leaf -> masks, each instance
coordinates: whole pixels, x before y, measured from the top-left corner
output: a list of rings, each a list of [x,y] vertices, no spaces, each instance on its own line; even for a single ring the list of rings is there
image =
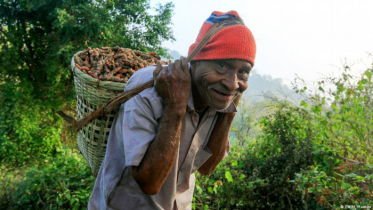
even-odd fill
[[[196,188],[198,192],[198,194],[202,194],[203,191],[201,187],[200,186],[196,186]]]
[[[351,173],[344,176],[354,178],[358,176],[358,175],[354,173]]]
[[[228,181],[229,182],[233,182],[233,179],[231,173],[228,171],[226,171],[225,174],[225,176]]]
[[[217,193],[217,186],[214,186],[213,191],[216,195]]]
[[[254,186],[253,182],[249,182],[249,187],[251,188],[255,187]]]
[[[365,74],[370,80],[372,76],[372,73],[369,71],[366,71]]]
[[[63,203],[61,199],[57,198],[57,202],[59,206],[62,206]]]
[[[342,183],[341,186],[344,190],[348,190],[351,186],[351,184],[347,183]]]
[[[210,194],[214,194],[213,193],[212,187],[208,187],[208,191]]]

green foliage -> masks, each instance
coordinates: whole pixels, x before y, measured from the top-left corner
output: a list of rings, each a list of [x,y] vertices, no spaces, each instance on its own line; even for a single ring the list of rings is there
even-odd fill
[[[246,145],[248,143],[249,139],[251,139],[257,135],[258,135],[258,126],[255,125],[256,118],[255,115],[255,110],[256,112],[255,106],[251,105],[248,103],[248,99],[244,97],[242,97],[239,104],[237,108],[238,112],[237,112],[233,122],[233,124],[230,131],[230,142],[237,145],[242,146]]]
[[[346,205],[361,206],[372,206],[373,204],[372,196],[373,182],[373,170],[370,170],[369,174],[363,176],[352,173],[341,174],[335,173],[336,176],[329,175],[323,170],[319,171],[318,166],[314,166],[306,170],[302,170],[302,173],[296,173],[297,177],[289,182],[296,183],[298,191],[302,192],[304,198],[312,196],[319,206],[332,207],[338,207]]]
[[[45,110],[41,105],[36,105],[26,97],[21,96],[20,101],[14,101],[14,103],[9,103],[0,117],[0,159],[5,162],[18,163],[16,164],[21,165],[33,159],[44,158],[55,154],[57,149],[61,147],[60,135],[63,127],[62,120],[48,110]]]
[[[233,147],[230,154],[219,166],[210,177],[206,177],[198,176],[195,193],[194,204],[194,209],[201,209],[206,206],[210,209],[289,209],[290,205],[294,209],[303,209],[307,206],[302,198],[302,194],[297,191],[294,184],[289,183],[289,180],[294,179],[296,173],[300,172],[300,168],[305,168],[312,163],[311,144],[311,139],[313,135],[310,125],[308,113],[303,110],[292,107],[286,104],[278,104],[278,108],[276,112],[262,119],[261,124],[263,128],[263,132],[256,142],[249,143],[246,148],[238,147]]]
[[[56,110],[67,110],[74,105],[74,90],[70,68],[71,57],[78,51],[87,47],[118,46],[127,47],[144,51],[157,51],[162,55],[166,55],[166,50],[160,46],[163,40],[174,40],[170,26],[173,4],[169,3],[159,6],[151,11],[149,1],[145,0],[138,1],[128,0],[123,1],[115,0],[50,1],[16,1],[0,0],[0,73],[0,110],[0,162],[11,162],[19,166],[25,164],[28,160],[41,158],[54,155],[56,150],[61,146],[60,136],[63,128],[63,123],[56,114]]]
[[[349,74],[349,67],[345,65],[344,71],[339,78],[328,78],[321,80],[317,83],[317,89],[309,99],[301,102],[301,106],[313,113],[314,120],[313,124],[318,131],[313,141],[314,145],[313,152],[315,158],[315,162],[313,167],[298,174],[294,182],[298,184],[298,190],[303,191],[303,195],[310,195],[314,196],[317,203],[322,206],[331,206],[352,205],[357,206],[372,205],[373,195],[372,191],[373,187],[372,177],[373,169],[372,164],[373,140],[372,125],[373,120],[372,75],[372,70],[367,70],[359,77],[355,77]],[[305,87],[300,87],[297,91],[305,94],[309,90]]]
[[[61,139],[66,131],[62,120],[55,114],[56,110],[65,110],[74,105],[74,92],[70,67],[72,54],[86,47],[117,46],[127,47],[147,52],[156,51],[167,58],[166,50],[161,47],[161,41],[174,39],[170,28],[173,3],[161,4],[151,12],[148,0],[135,1],[131,0],[33,1],[18,1],[0,0],[0,108],[0,206],[12,209],[85,209],[94,181],[87,165],[77,151],[65,149]],[[373,125],[372,70],[367,70],[359,79],[349,74],[349,67],[345,64],[343,73],[337,78],[328,78],[318,81],[315,90],[306,83],[294,87],[302,100],[298,108],[290,102],[274,103],[268,110],[269,102],[263,103],[263,109],[255,109],[248,103],[242,103],[230,137],[238,143],[231,148],[231,153],[216,169],[214,174],[205,177],[198,175],[192,209],[336,209],[343,205],[372,206],[373,196],[373,141]],[[280,80],[254,74],[249,83],[248,95],[255,96],[263,93],[270,97],[279,97],[269,89],[281,88],[285,94],[291,95],[292,91],[282,85]],[[251,91],[259,87],[260,91]],[[264,112],[269,115],[262,118]]]
[[[249,139],[243,144],[233,147],[230,154],[215,170],[214,174],[207,177],[198,175],[193,202],[193,209],[337,209],[345,207],[366,208],[373,206],[373,187],[372,144],[373,134],[372,129],[373,117],[372,90],[372,70],[366,70],[360,78],[350,76],[348,66],[345,66],[344,71],[339,78],[327,78],[317,83],[316,91],[309,85],[299,85],[295,87],[297,93],[301,94],[302,100],[299,107],[295,106],[290,102],[274,103],[271,109],[265,109],[268,115],[260,120],[262,134],[254,140]],[[232,139],[239,137],[240,129],[250,129],[256,120],[255,112],[249,113],[246,106],[237,115],[241,118],[232,129],[234,135]]]
[[[62,149],[58,151],[58,157],[52,158],[46,158],[43,162],[37,163],[37,165],[28,169],[26,174],[22,176],[18,173],[10,172],[11,175],[18,175],[19,179],[15,181],[13,176],[1,172],[1,182],[5,184],[0,186],[1,192],[7,192],[0,196],[0,206],[6,206],[10,209],[85,209],[94,184],[95,179],[92,175],[90,169],[81,155],[75,150]]]

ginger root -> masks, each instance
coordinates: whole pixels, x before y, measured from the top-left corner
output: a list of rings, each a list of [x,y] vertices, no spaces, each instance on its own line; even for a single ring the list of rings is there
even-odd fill
[[[122,82],[126,83],[132,74],[133,75],[138,70],[148,66],[153,65],[159,62],[162,64],[169,64],[167,62],[162,61],[159,55],[155,52],[145,53],[138,50],[133,50],[129,48],[124,48],[116,46],[114,47],[104,47],[91,49],[90,47],[84,50],[79,54],[74,57],[75,65],[78,69],[94,78],[105,81]]]

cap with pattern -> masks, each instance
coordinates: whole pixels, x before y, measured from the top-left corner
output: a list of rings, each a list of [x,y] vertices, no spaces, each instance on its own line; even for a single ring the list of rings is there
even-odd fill
[[[236,59],[245,60],[249,62],[254,66],[254,62],[256,53],[256,44],[253,36],[250,30],[244,25],[234,25],[224,28],[215,34],[211,39],[203,48],[192,60],[209,60],[232,59]],[[225,13],[214,11],[210,16],[203,24],[201,28],[195,43],[190,46],[188,55],[190,54],[210,28],[211,28],[213,24],[232,18],[242,21],[240,17],[236,11],[230,11]]]

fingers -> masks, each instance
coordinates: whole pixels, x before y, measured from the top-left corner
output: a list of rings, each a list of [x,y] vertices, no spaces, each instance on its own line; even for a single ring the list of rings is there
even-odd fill
[[[158,93],[164,100],[165,103],[180,104],[185,105],[189,98],[191,82],[190,81],[190,76],[188,68],[188,61],[184,58],[179,59],[181,60],[176,60],[175,62],[163,67],[158,62],[156,68],[153,72],[154,80],[154,86]]]
[[[175,60],[174,65],[176,69],[176,72],[180,74],[181,72],[183,76],[184,75],[188,77],[190,76],[189,72],[189,68],[187,59],[181,55],[180,60]]]
[[[186,58],[181,56],[180,60],[175,60],[175,62],[174,63],[170,63],[167,67],[162,67],[162,66],[158,61],[156,68],[153,72],[153,76],[154,80],[155,83],[160,80],[167,80],[172,78],[173,80],[184,81],[189,81],[190,79],[190,75],[189,71],[188,62]]]
[[[182,68],[182,64],[180,60],[176,60],[174,64],[175,70],[175,71],[177,74],[178,75],[182,75],[183,73],[184,72]]]
[[[157,64],[156,68],[153,72],[153,78],[156,78],[161,70],[162,70],[162,64],[159,62],[157,62]]]
[[[156,68],[153,72],[153,77],[154,85],[155,87],[162,76],[163,74],[164,76],[165,71],[162,71],[163,67],[161,63],[159,62],[157,62],[157,64]],[[164,69],[167,70],[167,69],[168,68]]]
[[[183,71],[187,77],[190,77],[188,62],[187,58],[182,56],[180,58]]]
[[[176,60],[174,63],[170,63],[168,66],[168,70],[175,71],[175,69],[178,71],[184,72],[185,74],[189,75],[189,68],[187,58],[186,58],[182,56],[181,55],[180,60]],[[163,65],[159,63],[161,62],[157,62],[157,64],[156,68],[153,72],[153,77],[155,78],[161,71],[163,67],[161,66]],[[170,73],[172,72],[167,72]]]

